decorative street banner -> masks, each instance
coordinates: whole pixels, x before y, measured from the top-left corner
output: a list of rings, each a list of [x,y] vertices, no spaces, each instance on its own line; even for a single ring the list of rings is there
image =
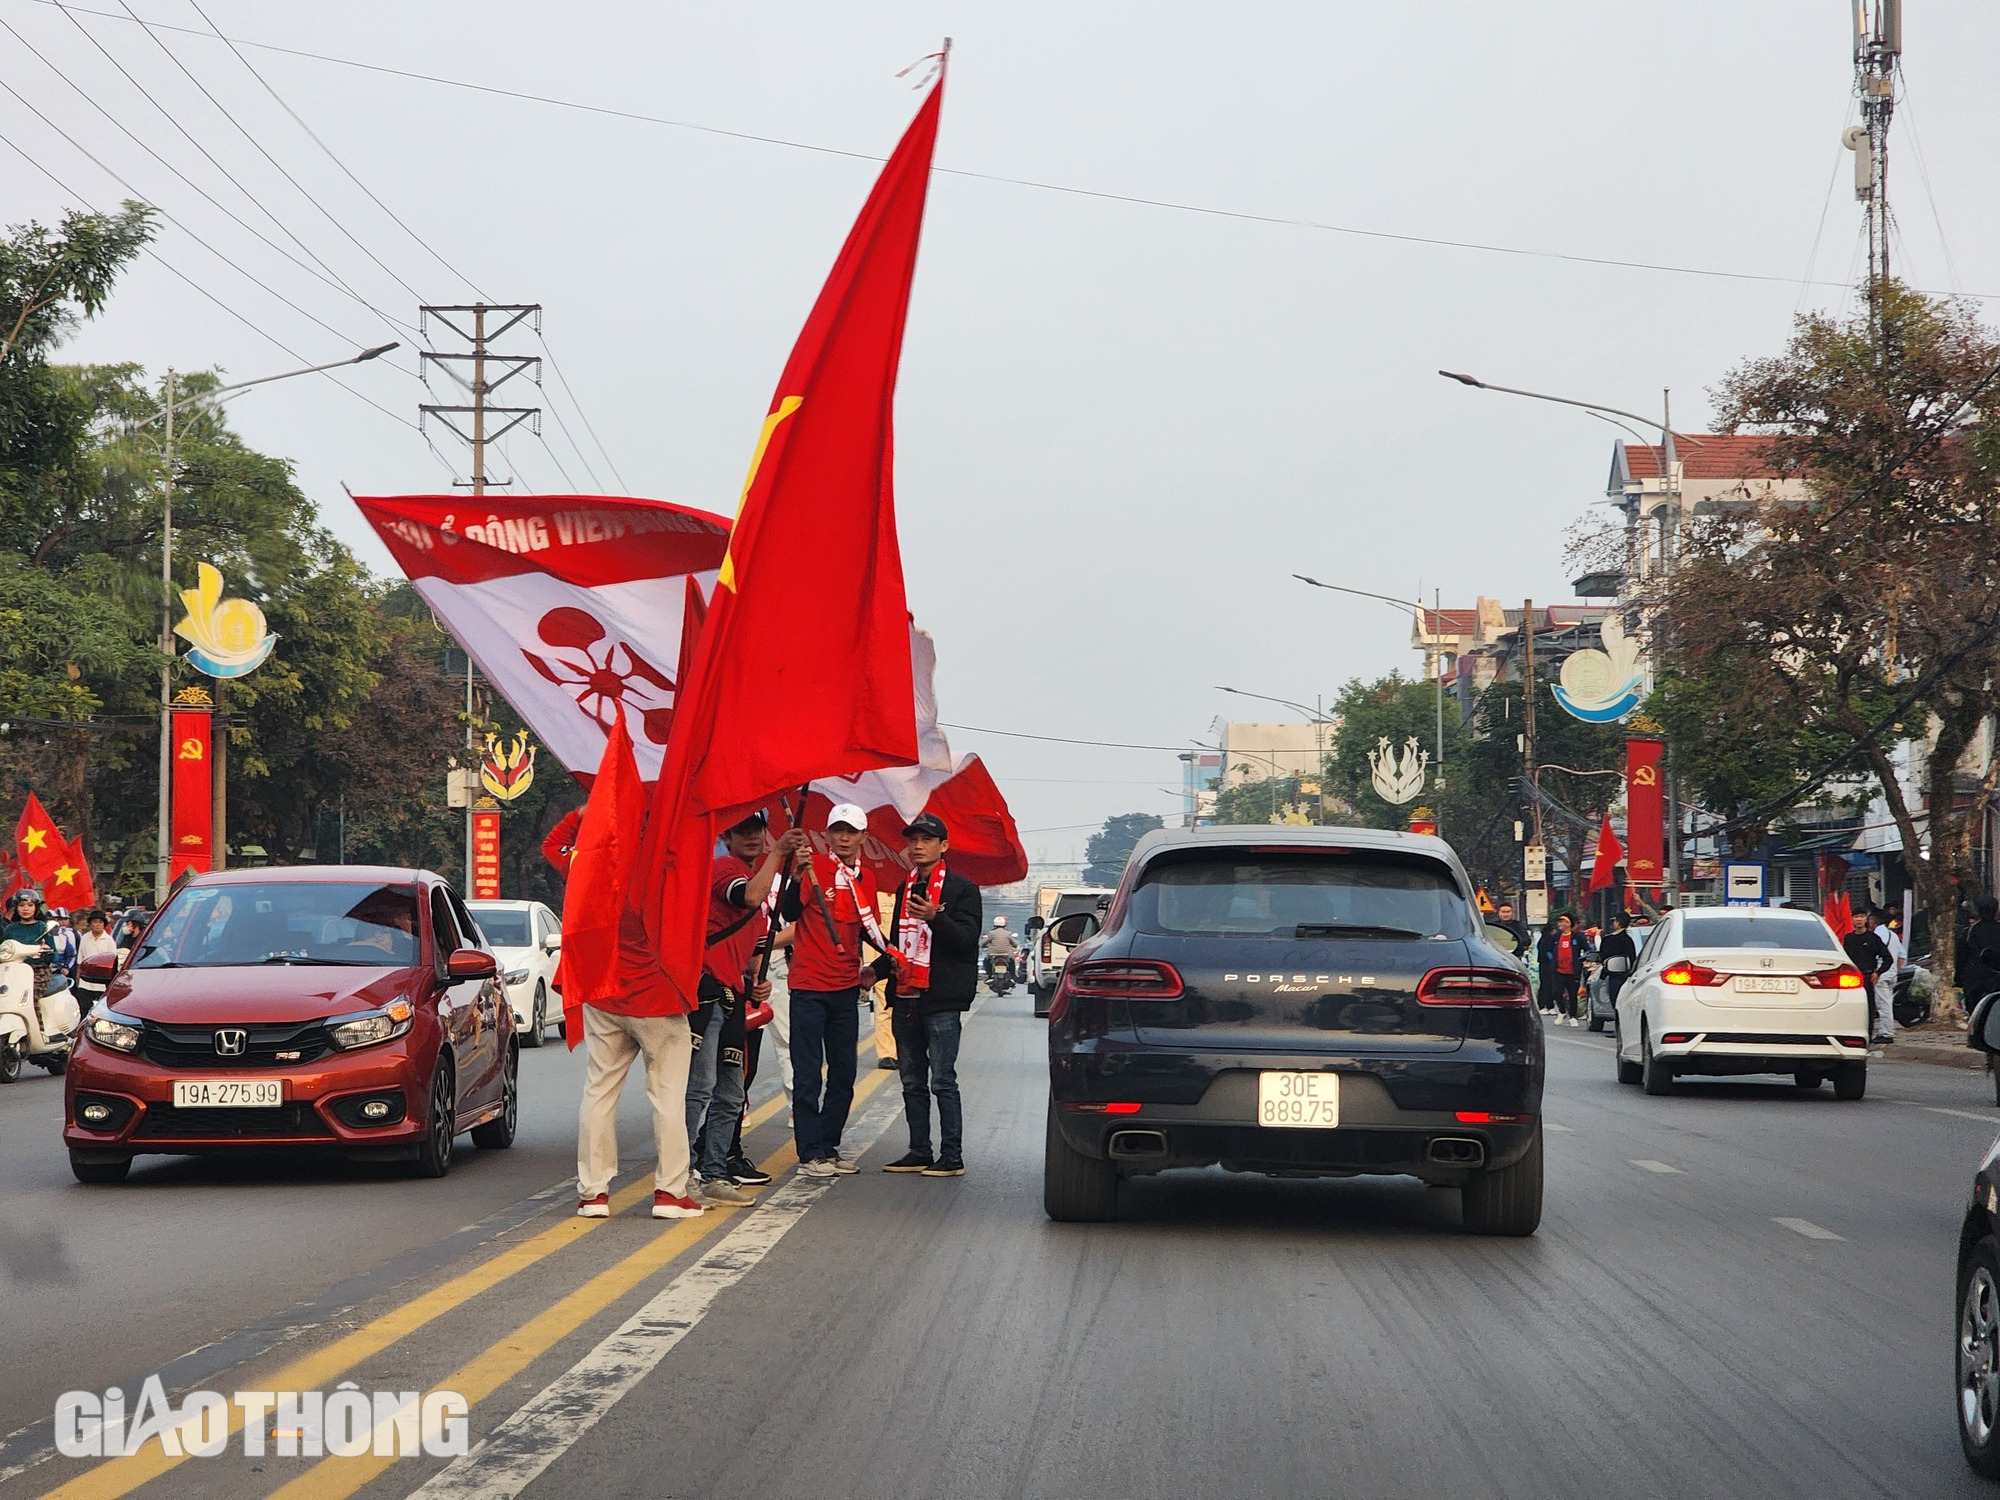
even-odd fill
[[[498,809],[473,811],[473,854],[472,895],[474,899],[491,900],[500,898],[500,837],[501,817]]]
[[[1400,805],[1411,801],[1423,790],[1430,753],[1421,748],[1415,736],[1409,736],[1401,752],[1394,748],[1388,736],[1380,736],[1377,747],[1366,752],[1371,769],[1371,781],[1376,793],[1392,804]]]
[[[1655,736],[1628,736],[1626,744],[1627,839],[1626,844],[1627,884],[1634,887],[1659,888],[1663,882],[1664,789],[1660,764],[1665,742]]]
[[[1589,723],[1610,723],[1624,718],[1637,708],[1644,694],[1645,670],[1640,642],[1626,636],[1621,618],[1615,610],[1605,616],[1600,626],[1602,649],[1579,649],[1564,660],[1553,696],[1570,715]]]
[[[176,709],[171,712],[172,770],[169,881],[177,880],[184,871],[205,872],[213,868],[213,821],[211,755],[211,712],[206,709]]]
[[[237,598],[223,599],[224,576],[211,563],[198,563],[198,587],[180,592],[187,614],[173,629],[191,644],[186,660],[200,672],[217,679],[233,679],[253,671],[269,657],[277,638],[269,632],[265,615],[254,602]]]
[[[536,748],[523,733],[504,743],[498,735],[488,734],[485,739],[485,754],[480,767],[480,780],[485,790],[503,803],[515,801],[533,785]]]

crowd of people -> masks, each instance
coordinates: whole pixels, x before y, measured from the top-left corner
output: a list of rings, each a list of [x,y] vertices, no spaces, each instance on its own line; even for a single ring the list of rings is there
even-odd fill
[[[25,886],[8,897],[4,922],[0,922],[0,941],[11,941],[30,951],[26,960],[37,972],[38,993],[58,978],[75,989],[80,1008],[86,1012],[104,994],[104,985],[81,976],[80,963],[94,957],[120,958],[138,939],[148,914],[136,909],[112,910],[96,907],[74,910],[47,907],[40,892]]]
[[[609,1217],[609,1186],[617,1171],[616,1112],[619,1093],[634,1062],[642,1059],[657,1153],[653,1215],[672,1220],[753,1201],[747,1190],[772,1180],[743,1153],[744,1106],[769,1034],[791,1110],[794,1144],[802,1176],[831,1180],[860,1170],[842,1146],[856,1087],[862,1005],[877,1007],[877,1059],[900,1072],[909,1149],[884,1171],[944,1178],[963,1176],[963,1112],[956,1070],[963,1019],[975,996],[983,943],[980,888],[949,868],[949,828],[925,812],[905,826],[909,871],[892,893],[880,893],[861,853],[868,827],[864,810],[844,803],[830,811],[823,852],[795,828],[773,838],[764,813],[754,813],[726,831],[713,861],[702,974],[693,1012],[649,960],[638,918],[629,912],[620,935],[620,993],[581,1008],[586,1077],[579,1119],[579,1217]]]

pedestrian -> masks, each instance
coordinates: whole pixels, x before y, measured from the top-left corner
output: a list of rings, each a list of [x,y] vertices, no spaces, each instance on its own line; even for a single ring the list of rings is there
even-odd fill
[[[1574,1012],[1587,948],[1569,913],[1558,914],[1554,927],[1544,932],[1538,951],[1548,1004],[1545,1008],[1552,1011],[1558,1024],[1578,1025]]]
[[[1954,979],[1960,990],[1960,999],[1968,1016],[1981,997],[2000,990],[2000,902],[1991,894],[1977,897],[1972,904],[1972,918],[1960,937],[1957,947]]]
[[[52,971],[74,979],[78,957],[78,935],[74,928],[71,912],[65,908],[54,908],[50,914],[54,923],[50,935],[50,944],[53,951]]]
[[[1603,940],[1598,955],[1606,977],[1606,993],[1608,1002],[1615,1007],[1619,993],[1636,963],[1637,945],[1632,934],[1630,914],[1622,910],[1612,915],[1611,931]]]
[[[1883,1003],[1879,997],[1878,980],[1893,963],[1889,950],[1864,920],[1853,924],[1849,932],[1841,938],[1842,948],[1849,961],[1862,973],[1871,1013],[1870,1038],[1881,1040],[1885,1025],[1882,1018]]]
[[[1895,990],[1907,953],[1894,919],[1885,907],[1875,912],[1876,924],[1873,933],[1882,943],[1889,956],[1888,968],[1876,981],[1876,991],[1879,1002],[1879,1040],[1891,1043],[1895,1040],[1897,1025],[1894,1014]]]
[[[86,1015],[95,1003],[103,998],[107,987],[105,983],[89,981],[81,977],[81,963],[94,958],[108,958],[116,962],[120,956],[120,950],[110,932],[106,914],[100,909],[93,908],[84,913],[86,930],[80,935],[78,942],[79,977],[76,985],[80,1008]]]
[[[1515,908],[1511,902],[1502,901],[1497,907],[1493,924],[1513,934],[1516,945],[1514,952],[1518,955],[1525,953],[1530,946],[1526,927],[1517,919]]]
[[[926,811],[905,827],[912,869],[896,895],[892,928],[897,951],[876,961],[875,969],[887,979],[909,1137],[909,1153],[885,1167],[886,1171],[949,1177],[964,1176],[962,1103],[956,1072],[964,1012],[972,1005],[977,985],[983,909],[979,889],[972,881],[945,868],[949,840],[947,824]],[[930,1121],[932,1098],[936,1101],[939,1128],[937,1154],[932,1155]]]
[[[727,830],[712,867],[700,1000],[692,1022],[693,1053],[686,1093],[687,1128],[700,1194],[706,1202],[736,1206],[755,1201],[733,1181],[729,1163],[745,1101],[746,1005],[763,1003],[772,991],[769,982],[754,973],[760,944],[768,932],[778,877],[805,843],[803,832],[790,829],[775,842],[769,837],[767,816],[760,808]]]
[[[789,1106],[791,1088],[789,1051],[780,1028],[781,1020],[788,1015],[789,1002],[785,982],[780,976],[780,949],[787,948],[796,929],[787,925],[769,935],[771,954],[765,968],[765,983],[770,989],[764,1001],[744,1017],[747,1031],[743,1057],[745,1099],[759,1074],[763,1043],[770,1033],[777,1059],[778,1078]],[[739,1110],[727,1158],[731,1182],[739,1186],[764,1186],[773,1180],[771,1174],[762,1170],[747,1157],[743,1145],[744,1118]],[[793,1124],[788,1111],[786,1123],[788,1130]]]
[[[130,951],[137,943],[144,928],[144,914],[136,909],[128,909],[121,916],[116,928],[116,944],[121,955]]]
[[[996,915],[992,920],[991,930],[982,938],[980,946],[985,962],[989,985],[995,975],[1004,971],[1012,979],[1018,952],[1018,944],[1008,926],[1006,915]]]
[[[868,824],[864,810],[850,802],[831,808],[826,833],[830,853],[814,853],[801,864],[799,882],[788,884],[780,914],[798,924],[789,964],[794,1136],[801,1175],[816,1177],[853,1174],[859,1169],[839,1151],[853,1096],[858,1046],[864,939],[880,953],[893,951],[881,932],[874,879],[859,858]]]
[[[635,1060],[643,1057],[646,1096],[651,1110],[656,1152],[652,1216],[661,1220],[702,1216],[705,1206],[688,1194],[690,1162],[686,1101],[692,1039],[685,1001],[662,972],[638,913],[627,906],[618,927],[617,994],[580,1006],[587,1068],[579,1113],[579,1218],[609,1218],[609,1187],[618,1169],[617,1110],[619,1095]]]
[[[878,980],[867,991],[867,1002],[872,1015],[873,1040],[877,1056],[877,1068],[894,1069],[898,1067],[897,1046],[884,981]],[[889,923],[896,898],[893,893],[878,893],[878,921]]]

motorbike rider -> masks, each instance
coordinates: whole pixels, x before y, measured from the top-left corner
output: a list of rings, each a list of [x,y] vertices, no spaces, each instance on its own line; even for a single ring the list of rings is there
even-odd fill
[[[0,926],[0,940],[14,941],[22,946],[39,950],[26,960],[38,970],[38,979],[46,974],[54,959],[53,936],[55,924],[48,916],[39,893],[33,889],[24,887],[9,900],[5,924]]]
[[[996,915],[992,921],[991,928],[981,941],[981,950],[987,961],[987,971],[989,976],[1004,964],[1011,973],[1018,951],[1018,945],[1008,926],[1008,919],[1003,915]]]

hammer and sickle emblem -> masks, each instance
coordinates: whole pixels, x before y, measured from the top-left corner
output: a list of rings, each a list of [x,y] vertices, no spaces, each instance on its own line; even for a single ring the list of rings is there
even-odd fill
[[[1658,776],[1657,769],[1649,764],[1638,768],[1634,771],[1632,779],[1635,785],[1650,787],[1658,784]]]
[[[182,740],[177,753],[177,758],[181,760],[194,761],[201,761],[204,757],[203,746],[197,738],[190,737]]]

